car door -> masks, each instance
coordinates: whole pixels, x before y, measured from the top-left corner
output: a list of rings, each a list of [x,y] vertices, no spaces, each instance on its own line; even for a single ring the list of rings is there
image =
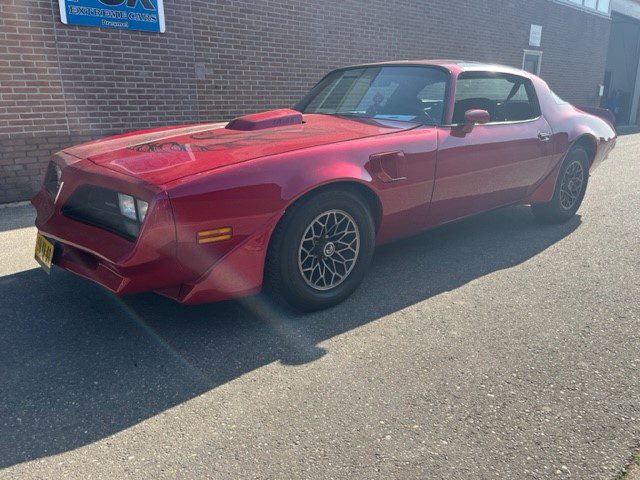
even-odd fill
[[[552,132],[550,126],[542,116],[534,87],[529,79],[516,75],[487,72],[461,73],[456,82],[454,110],[451,124],[438,128],[438,146],[436,178],[429,215],[428,224],[435,225],[512,203],[524,198],[534,185],[540,181],[553,157],[549,143]],[[490,117],[489,123],[474,126],[470,132],[465,132],[462,127],[466,112],[473,109],[487,110]]]

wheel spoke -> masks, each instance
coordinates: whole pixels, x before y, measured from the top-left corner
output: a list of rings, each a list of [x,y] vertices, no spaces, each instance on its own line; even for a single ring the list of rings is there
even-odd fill
[[[357,224],[351,215],[341,210],[331,210],[318,215],[307,227],[301,239],[298,251],[298,258],[299,270],[305,282],[314,289],[323,291],[335,288],[347,278],[356,265],[360,247],[360,236]]]
[[[566,170],[561,182],[560,189],[560,204],[564,209],[569,210],[574,207],[584,187],[585,177],[584,169],[581,163],[575,160]]]

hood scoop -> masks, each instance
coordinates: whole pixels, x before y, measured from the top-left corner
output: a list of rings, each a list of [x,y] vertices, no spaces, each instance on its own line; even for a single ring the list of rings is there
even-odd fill
[[[248,131],[252,131],[278,127],[302,124],[303,120],[302,114],[297,111],[289,109],[281,109],[247,115],[239,117],[229,122],[225,128],[231,130]]]

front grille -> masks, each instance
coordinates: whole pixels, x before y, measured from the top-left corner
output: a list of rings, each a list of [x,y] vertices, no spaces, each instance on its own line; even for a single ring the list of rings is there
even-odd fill
[[[62,214],[71,219],[107,230],[123,237],[130,241],[135,241],[139,235],[140,223],[123,216],[120,212],[118,201],[118,192],[98,186],[84,185],[76,189],[62,208]]]

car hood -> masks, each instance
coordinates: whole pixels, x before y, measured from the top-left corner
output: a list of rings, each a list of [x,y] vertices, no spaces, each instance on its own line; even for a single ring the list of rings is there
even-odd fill
[[[158,185],[199,173],[259,158],[322,145],[391,133],[414,128],[418,124],[388,120],[359,119],[316,114],[303,115],[303,121],[298,124],[244,131],[226,128],[228,123],[216,123],[165,128],[131,133],[103,139],[68,148],[64,152],[79,159],[86,160],[114,171],[132,176],[151,184]]]

